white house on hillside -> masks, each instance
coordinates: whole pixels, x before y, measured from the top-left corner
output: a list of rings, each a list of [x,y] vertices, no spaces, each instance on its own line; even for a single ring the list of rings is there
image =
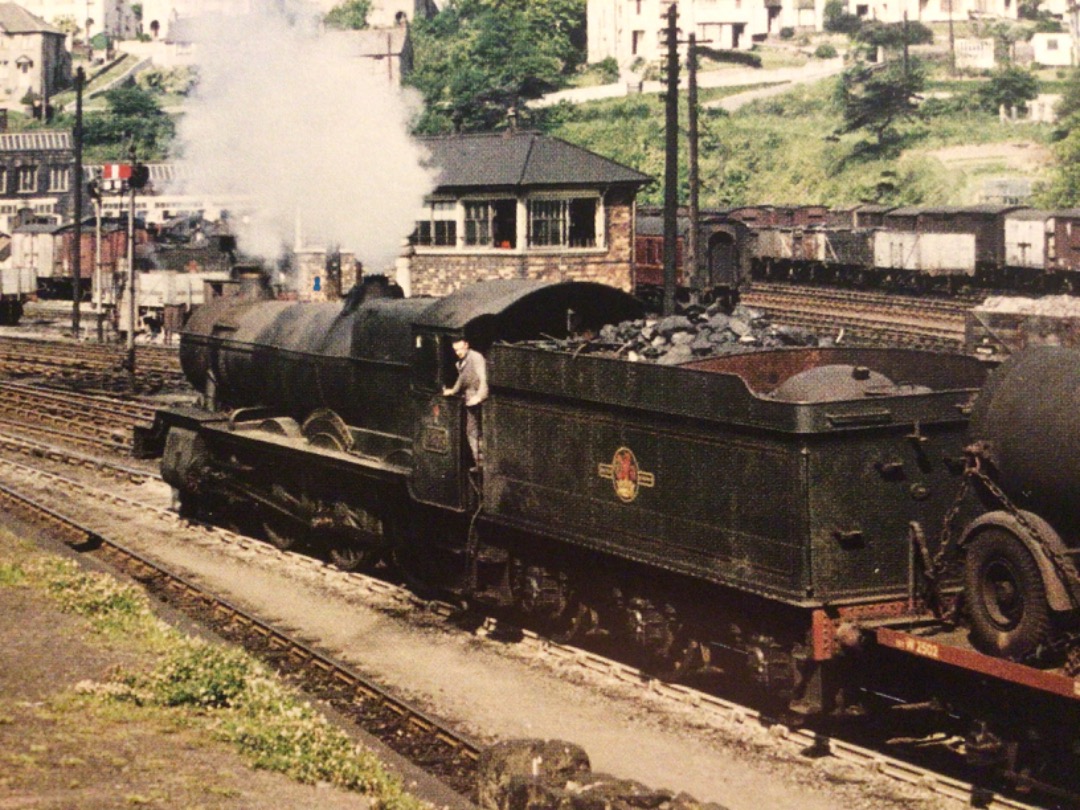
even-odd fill
[[[73,20],[79,29],[78,36],[85,41],[102,32],[116,39],[126,39],[134,36],[136,32],[136,20],[129,0],[21,0],[19,5],[31,13],[55,25],[57,21],[66,18]]]
[[[173,36],[170,28],[177,20],[204,15],[236,15],[253,13],[262,5],[260,0],[142,0],[142,32],[155,39],[167,39]],[[437,12],[438,4],[433,0],[372,0],[372,6],[368,16],[368,23],[372,28],[389,27],[421,17],[430,16]],[[343,0],[314,0],[313,4],[323,13],[340,4]]]
[[[819,15],[814,4],[824,5],[824,0],[684,0],[678,3],[678,23],[682,39],[692,31],[701,42],[718,49],[750,49],[755,39],[779,32],[782,27],[814,27]],[[588,62],[597,62],[613,56],[621,65],[628,65],[638,59],[648,62],[662,58],[665,52],[664,37],[667,10],[671,5],[670,0],[588,0],[587,12]]]
[[[680,40],[693,32],[699,42],[718,49],[750,49],[754,42],[778,33],[785,28],[823,31],[825,0],[680,0],[677,4]],[[667,11],[674,0],[587,0],[588,61],[594,63],[613,56],[622,67],[640,59],[647,62],[662,59],[665,53],[664,38]],[[889,22],[901,22],[906,12],[908,20],[926,23],[967,20],[971,17],[985,16],[1017,19],[1019,0],[846,0],[848,12],[863,18]]]
[[[48,98],[71,84],[71,59],[65,48],[65,34],[14,3],[0,3],[0,107],[19,108],[29,92],[40,98]]]
[[[1032,36],[1031,45],[1034,51],[1033,61],[1041,65],[1059,67],[1069,66],[1073,64],[1073,46],[1072,35],[1065,33],[1037,33]]]
[[[902,23],[906,14],[908,21],[917,21],[925,24],[947,22],[951,19],[958,22],[976,18],[997,18],[1014,20],[1018,18],[1019,0],[847,0],[848,11],[860,17],[887,23]]]

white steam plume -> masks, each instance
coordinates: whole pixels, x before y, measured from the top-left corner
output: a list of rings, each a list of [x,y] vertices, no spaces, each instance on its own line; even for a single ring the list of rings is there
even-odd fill
[[[179,122],[177,158],[186,191],[251,199],[252,215],[234,223],[241,250],[271,260],[293,243],[299,215],[305,244],[315,246],[337,245],[356,254],[370,270],[384,271],[400,251],[403,238],[411,232],[424,196],[435,185],[433,172],[420,166],[425,151],[406,135],[413,104],[383,74],[376,76],[365,59],[349,55],[342,37],[320,35],[310,11],[298,14],[277,6],[244,16],[203,18],[193,21],[200,84]]]

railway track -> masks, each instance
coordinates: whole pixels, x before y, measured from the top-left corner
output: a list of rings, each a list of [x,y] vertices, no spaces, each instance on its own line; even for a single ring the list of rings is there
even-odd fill
[[[75,548],[99,556],[112,567],[142,583],[153,594],[208,627],[227,640],[243,646],[314,696],[325,701],[363,730],[464,797],[474,793],[477,765],[481,744],[435,718],[313,646],[198,585],[119,541],[9,485],[0,484],[0,504],[46,531],[57,534]],[[64,486],[86,492],[89,488],[83,483],[35,469],[31,474],[63,482]],[[152,510],[149,506],[99,490],[98,496],[129,508]],[[181,520],[168,510],[154,509],[160,521],[175,524]],[[3,461],[9,467],[17,462]]]
[[[349,716],[367,717],[371,703],[373,720],[359,723],[377,736],[389,735],[391,747],[417,758],[460,792],[469,792],[478,745],[420,711],[403,704],[350,669],[290,634],[250,615],[179,576],[83,520],[74,520],[10,485],[0,483],[0,504],[60,534],[78,549],[100,549],[111,564],[150,586],[152,590],[230,639],[242,643]],[[690,687],[656,681],[637,668],[582,649],[556,643],[527,630],[507,627],[505,621],[486,617],[476,624],[475,635],[505,640],[508,630],[515,633],[523,650],[554,667],[604,679],[640,690],[642,701],[659,700],[693,712],[696,723],[723,729],[732,725],[762,728],[774,745],[788,752],[830,757],[941,796],[995,810],[1030,810],[1036,806],[984,792],[968,783],[842,740],[825,737],[820,732],[791,728],[752,709]],[[217,528],[192,524],[167,511],[52,473],[0,458],[0,469],[20,469],[35,478],[125,510],[151,512],[171,529],[190,525],[194,541],[228,552],[262,555],[282,564],[318,569],[323,576],[330,575],[321,561],[299,553],[279,551],[269,544]],[[387,597],[427,614],[450,618],[459,612],[453,605],[422,600],[403,588],[366,574],[336,572],[331,576],[357,598]],[[434,741],[414,738],[415,734],[429,735]],[[443,750],[451,765],[443,765]]]
[[[29,383],[7,381],[0,383],[0,423],[13,427],[20,425],[40,435],[50,435],[76,443],[88,450],[100,449],[115,452],[130,452],[132,440],[132,427],[137,424],[150,424],[154,417],[154,407],[129,400],[80,392],[53,390]]]
[[[131,385],[130,376],[124,366],[126,359],[126,349],[120,345],[61,341],[30,338],[0,337],[0,375],[11,377],[39,376],[49,379],[96,378],[97,385],[119,388]],[[186,385],[180,365],[178,352],[175,348],[152,346],[138,346],[136,350],[136,387],[148,390]]]
[[[880,293],[756,282],[742,298],[744,304],[766,312],[776,321],[808,329],[820,335],[840,338],[850,342],[949,351],[962,349],[965,335],[964,314],[973,305],[973,301],[918,298]]]

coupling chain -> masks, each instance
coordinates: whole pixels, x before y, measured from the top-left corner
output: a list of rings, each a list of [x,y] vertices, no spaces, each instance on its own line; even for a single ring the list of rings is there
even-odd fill
[[[1012,502],[1001,488],[981,469],[981,465],[976,462],[971,469],[971,475],[975,476],[980,481],[1007,512],[1014,517],[1028,535],[1043,551],[1050,559],[1055,568],[1068,584],[1071,593],[1073,586],[1080,585],[1080,574],[1070,559],[1052,547],[1025,517],[1022,511]]]
[[[931,563],[924,572],[928,587],[927,592],[928,604],[936,617],[950,623],[954,623],[961,607],[961,599],[954,600],[948,613],[943,611],[944,600],[941,591],[941,585],[947,571],[958,555],[959,543],[959,532],[954,531],[954,524],[961,511],[963,502],[972,485],[965,466],[965,473],[952,505],[943,519],[942,529],[937,551]],[[928,556],[927,552],[923,546],[920,551],[924,559]],[[925,545],[925,541],[921,540],[921,546]],[[917,542],[921,539],[916,536]]]
[[[977,443],[964,450],[967,457],[962,484],[952,505],[944,517],[941,538],[930,570],[925,573],[934,595],[935,614],[940,613],[937,607],[940,603],[940,583],[947,568],[955,559],[959,548],[959,533],[954,530],[954,524],[962,507],[963,500],[971,489],[973,481],[978,480],[1004,510],[1012,516],[1026,534],[1047,556],[1058,573],[1068,583],[1070,596],[1074,587],[1080,585],[1080,574],[1071,559],[1052,547],[999,486],[983,469],[984,448]],[[954,616],[960,606],[957,602],[949,613]]]

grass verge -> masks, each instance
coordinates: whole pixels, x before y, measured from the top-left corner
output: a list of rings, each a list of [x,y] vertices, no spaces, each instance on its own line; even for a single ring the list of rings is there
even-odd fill
[[[105,682],[84,681],[56,701],[57,708],[130,719],[194,728],[207,736],[230,743],[254,767],[282,773],[306,784],[325,783],[366,794],[378,808],[389,810],[418,810],[428,806],[408,793],[372,753],[361,748],[291,690],[282,685],[266,667],[241,650],[216,645],[182,634],[153,616],[145,592],[102,573],[85,571],[74,562],[45,552],[5,531],[0,530],[0,587],[33,589],[50,597],[62,611],[83,617],[93,632],[138,648],[153,665],[118,671]]]

